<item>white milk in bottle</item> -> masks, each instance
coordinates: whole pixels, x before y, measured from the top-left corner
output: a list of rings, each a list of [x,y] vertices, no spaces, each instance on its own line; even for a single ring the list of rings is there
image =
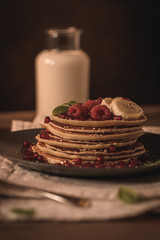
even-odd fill
[[[55,107],[71,100],[74,100],[78,102],[82,102],[86,101],[89,97],[89,82],[90,60],[88,56],[84,51],[80,49],[80,37],[81,31],[73,27],[65,29],[50,29],[46,31],[48,42],[48,49],[44,50],[38,54],[35,60],[36,91],[36,115],[51,115],[52,111]]]

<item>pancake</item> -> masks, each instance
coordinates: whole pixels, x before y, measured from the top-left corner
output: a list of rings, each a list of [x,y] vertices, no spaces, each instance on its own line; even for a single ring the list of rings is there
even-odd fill
[[[123,149],[119,149],[114,152],[110,152],[105,149],[106,150],[100,151],[88,151],[85,149],[79,149],[79,151],[76,150],[78,149],[74,149],[58,148],[45,144],[39,143],[38,142],[37,147],[38,149],[42,151],[51,155],[59,157],[72,159],[79,158],[79,157],[83,160],[95,160],[98,158],[96,157],[102,155],[104,160],[111,159],[123,158],[137,156],[137,153],[143,151],[144,151],[144,146],[140,144],[138,145],[137,143],[135,146],[128,148]]]
[[[97,167],[97,162],[98,160],[98,166],[106,167],[119,162],[124,163],[129,165],[131,161],[136,162],[146,151],[143,145],[137,139],[144,134],[142,128],[147,119],[144,114],[142,109],[137,105],[129,100],[128,102],[122,98],[115,98],[109,103],[104,98],[103,104],[90,100],[84,104],[72,104],[67,107],[67,103],[65,103],[65,113],[61,113],[58,111],[64,107],[54,110],[51,118],[47,117],[42,125],[43,129],[36,137],[37,144],[32,146],[32,150],[42,156],[48,163],[69,166],[76,166],[80,167],[87,166]],[[119,116],[115,116],[111,109],[113,108]],[[77,160],[81,162],[81,164],[77,164]],[[104,114],[102,118],[99,114]],[[102,105],[107,102],[106,106]],[[110,104],[108,108],[108,104]]]
[[[47,157],[46,156],[54,161],[54,163],[56,163],[68,160],[72,162],[73,166],[74,164],[74,160],[79,158],[79,156],[75,154],[73,155],[68,154],[64,153],[65,154],[55,151],[54,151],[38,145],[38,146],[35,147],[34,145],[33,149],[34,151],[39,153],[41,155],[45,157]],[[106,156],[103,159],[104,162],[108,162],[123,161],[128,161],[131,159],[136,159],[140,156],[145,153],[145,149],[137,149],[136,151],[131,153],[125,154],[116,155]],[[96,156],[81,156],[80,159],[86,163],[90,162],[94,162],[98,159],[97,158]]]
[[[96,134],[97,133],[113,133],[115,132],[118,133],[131,132],[142,129],[141,128],[141,126],[131,127],[101,127],[96,128],[94,127],[82,127],[78,126],[64,125],[58,123],[52,122],[48,123],[54,128],[64,131],[65,130],[67,132],[75,132],[88,133],[92,134],[92,133]],[[42,124],[42,127],[46,127]]]
[[[33,147],[33,152],[35,152],[44,157],[48,163],[53,164],[61,165],[65,165],[66,161],[70,163],[73,167],[75,165],[73,159],[59,158],[61,157],[54,156],[44,152],[37,148],[37,146],[33,146],[32,149]],[[123,162],[128,163],[130,159],[131,158],[127,158],[125,159],[121,159],[121,163],[123,160]],[[107,160],[109,161],[105,161],[104,167],[105,165],[106,164],[112,164],[113,162],[113,160]],[[80,166],[80,167],[88,163],[88,162],[83,160],[81,165]],[[90,163],[94,164],[95,161],[89,161],[89,164]],[[119,163],[119,160],[115,160],[114,163]]]
[[[95,133],[94,135],[92,132],[92,134],[77,132],[70,132],[60,129],[60,130],[54,127],[48,123],[43,125],[46,129],[55,135],[63,138],[77,140],[97,141],[115,140],[119,139],[134,138],[139,137],[143,135],[143,130],[141,129],[136,131],[124,133],[120,133],[116,134],[115,132],[110,134],[105,134],[100,133],[100,134]]]
[[[37,141],[40,142],[46,143],[51,145],[56,146],[68,148],[75,148],[98,149],[109,148],[111,144],[112,145],[114,144],[115,147],[125,147],[133,145],[137,140],[137,138],[131,139],[120,140],[118,141],[97,142],[91,141],[93,142],[86,141],[70,140],[66,140],[59,137],[57,137],[53,135],[48,135],[52,138],[48,139],[46,139],[40,138],[40,135],[37,135],[36,138]]]
[[[143,125],[146,121],[148,119],[144,116],[137,120],[115,120],[97,121],[84,121],[68,119],[63,119],[57,116],[52,115],[52,117],[51,117],[53,121],[59,123],[67,125],[75,126],[90,127],[118,127],[123,126],[127,127],[134,126],[139,126]]]

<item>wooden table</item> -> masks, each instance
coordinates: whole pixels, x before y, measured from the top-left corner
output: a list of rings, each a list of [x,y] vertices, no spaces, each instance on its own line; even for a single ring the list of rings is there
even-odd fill
[[[0,222],[0,239],[5,240],[19,240],[17,239],[26,240],[48,239],[61,240],[85,240],[85,239],[89,240],[106,239],[113,240],[117,239],[122,240],[151,240],[160,240],[160,214],[156,213],[150,213],[131,219],[118,220],[112,221],[90,222],[77,222],[79,223],[71,222],[67,223],[61,222],[62,223],[54,222],[20,222],[10,223]],[[0,113],[0,133],[3,131],[9,131],[12,119],[28,120],[33,120],[35,114],[34,111],[23,111],[21,112],[4,112]],[[144,105],[143,108],[148,118],[147,125],[154,126],[160,125],[160,105]]]

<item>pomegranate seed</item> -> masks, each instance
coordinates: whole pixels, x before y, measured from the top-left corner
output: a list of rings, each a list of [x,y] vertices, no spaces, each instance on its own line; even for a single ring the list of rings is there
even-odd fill
[[[126,163],[122,161],[119,161],[117,165],[117,168],[122,168],[126,167]]]
[[[87,163],[82,166],[85,168],[94,168],[94,165],[90,163]]]
[[[40,136],[40,138],[46,139],[50,139],[49,135],[41,133]]]
[[[111,168],[115,168],[116,166],[116,164],[112,162],[113,163],[109,163],[108,167]]]
[[[45,123],[49,123],[51,120],[52,119],[48,116],[46,116],[44,122]]]
[[[111,152],[115,152],[116,151],[116,147],[114,145],[110,145],[109,150]]]
[[[25,152],[27,154],[32,154],[33,153],[31,148],[27,148]]]
[[[122,116],[114,116],[113,119],[116,120],[122,120],[123,119]]]
[[[97,156],[97,159],[94,163],[95,166],[102,165],[102,164],[104,160],[103,156]]]
[[[61,163],[57,163],[54,165],[58,166],[62,166],[62,164]]]
[[[73,165],[68,162],[70,161],[64,160],[66,161],[62,161],[61,160],[60,165],[64,166],[68,166],[66,167],[71,166]]]
[[[38,160],[38,158],[39,154],[36,152],[33,154],[34,160]]]
[[[66,116],[66,114],[64,113],[59,116],[64,119]]]
[[[75,162],[75,164],[79,164],[82,163],[82,160],[79,158],[75,159],[73,159],[73,162]]]
[[[104,160],[103,156],[97,156],[97,161],[102,162]]]
[[[32,144],[30,142],[26,141],[24,141],[23,144],[24,148],[26,148],[26,149],[30,147]]]
[[[67,162],[63,165],[70,167],[73,165],[68,161],[65,161]]]
[[[102,164],[97,164],[99,165],[95,165],[95,168],[104,168],[104,165]]]
[[[35,160],[34,159],[34,156],[30,154],[31,155],[25,155],[25,159],[31,161]]]
[[[81,169],[82,165],[83,164],[77,164],[73,165],[76,167],[80,167]]]
[[[131,167],[129,168],[133,167],[133,168],[137,166],[138,166],[138,161],[136,160],[130,160],[128,167]]]
[[[101,104],[101,103],[103,99],[104,98],[99,97],[96,101],[100,104]]]
[[[37,158],[38,161],[41,162],[45,162],[45,160],[43,156],[41,155],[40,154]]]
[[[45,130],[44,133],[46,134],[50,134],[50,131],[49,130]]]

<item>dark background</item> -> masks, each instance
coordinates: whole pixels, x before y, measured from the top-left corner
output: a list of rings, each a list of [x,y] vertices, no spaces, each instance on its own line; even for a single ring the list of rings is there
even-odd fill
[[[62,27],[75,26],[83,30],[81,46],[89,55],[91,59],[91,74],[90,97],[92,99],[99,97],[116,96],[123,96],[128,97],[140,104],[149,103],[160,103],[159,74],[159,41],[158,37],[159,33],[159,14],[158,1],[145,1],[137,0],[133,1],[115,0],[31,0],[11,0],[2,0],[0,10],[1,37],[0,38],[1,65],[0,92],[0,111],[19,110],[29,110],[35,108],[34,59],[38,52],[44,48],[43,41],[43,30],[49,27]]]

